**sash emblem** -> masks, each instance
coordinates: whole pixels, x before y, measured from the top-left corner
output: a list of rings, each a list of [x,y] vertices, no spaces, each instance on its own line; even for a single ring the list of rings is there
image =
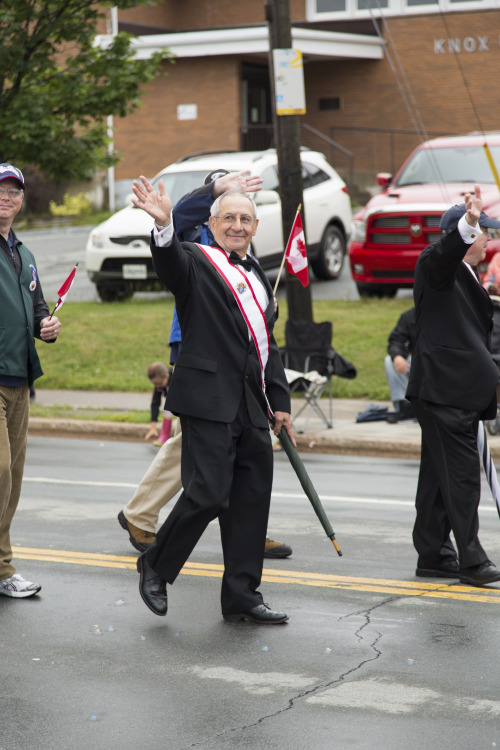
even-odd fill
[[[236,290],[237,290],[239,294],[243,294],[246,291],[247,287],[246,285],[243,281],[236,284]]]

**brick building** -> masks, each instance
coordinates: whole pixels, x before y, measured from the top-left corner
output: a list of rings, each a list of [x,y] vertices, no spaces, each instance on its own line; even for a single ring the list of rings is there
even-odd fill
[[[430,0],[290,0],[293,46],[303,51],[307,114],[300,117],[302,144],[323,151],[355,192],[373,186],[376,171],[394,171],[418,141],[441,134],[500,129],[500,102],[496,84],[500,61],[500,0]],[[166,75],[147,85],[140,110],[125,119],[115,121],[115,146],[124,156],[115,169],[117,203],[130,190],[130,181],[140,173],[153,176],[160,168],[191,152],[228,149],[247,150],[272,145],[272,121],[268,67],[268,36],[264,0],[241,3],[230,0],[164,0],[156,4],[118,12],[118,29],[134,33],[137,54],[144,56],[166,47],[177,56],[174,64],[164,63]]]

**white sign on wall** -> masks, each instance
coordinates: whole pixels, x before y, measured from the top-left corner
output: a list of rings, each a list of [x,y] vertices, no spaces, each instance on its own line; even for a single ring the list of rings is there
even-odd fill
[[[300,50],[292,49],[273,49],[273,58],[275,89],[276,111],[278,115],[292,115],[305,114],[306,112],[302,54]]]
[[[197,119],[197,104],[185,104],[183,105],[177,105],[177,120],[193,120]]]

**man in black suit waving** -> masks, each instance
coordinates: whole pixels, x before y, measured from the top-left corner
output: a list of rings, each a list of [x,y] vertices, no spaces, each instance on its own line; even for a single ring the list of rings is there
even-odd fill
[[[416,572],[417,576],[457,578],[463,583],[480,586],[500,580],[500,572],[488,558],[478,539],[478,508],[480,497],[480,465],[477,444],[478,421],[496,416],[496,390],[498,371],[490,352],[493,308],[490,298],[480,284],[476,266],[485,257],[489,228],[500,227],[500,222],[483,213],[480,187],[475,185],[475,194],[466,194],[464,204],[450,208],[441,219],[442,238],[425,249],[418,260],[415,273],[414,296],[416,311],[416,337],[407,392],[422,430],[421,464],[416,497],[416,519],[413,534],[414,545],[419,555]],[[458,555],[450,538],[451,530],[455,539]]]
[[[253,200],[245,193],[229,190],[212,204],[210,224],[216,242],[209,246],[178,242],[171,219],[172,203],[160,180],[157,192],[143,176],[134,183],[135,203],[155,219],[151,245],[154,265],[159,277],[174,294],[183,338],[183,343],[169,389],[167,408],[180,416],[183,434],[181,471],[184,491],[149,549],[139,557],[140,593],[147,606],[158,615],[167,614],[166,582],[172,584],[210,521],[219,519],[225,568],[222,583],[221,599],[223,618],[234,621],[247,620],[264,624],[284,623],[289,617],[266,606],[259,591],[273,475],[273,461],[268,418],[274,416],[276,434],[284,427],[294,442],[291,424],[289,391],[278,349],[272,333],[275,316],[273,290],[259,266],[247,253],[258,225]]]

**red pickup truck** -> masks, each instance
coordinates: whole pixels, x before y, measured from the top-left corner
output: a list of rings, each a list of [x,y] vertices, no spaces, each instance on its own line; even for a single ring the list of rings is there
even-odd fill
[[[500,131],[483,134],[475,133],[459,136],[437,138],[423,143],[413,151],[393,178],[389,173],[378,173],[377,181],[383,191],[374,197],[360,210],[354,214],[349,252],[350,265],[353,279],[361,296],[394,296],[399,288],[409,288],[413,286],[415,264],[421,251],[440,236],[439,224],[441,216],[451,205],[463,203],[465,193],[473,190],[474,183],[481,186],[484,211],[493,218],[500,218],[500,193],[484,147],[487,143],[496,168],[500,174]],[[488,245],[486,258],[479,270],[484,275],[488,263],[494,253],[500,250],[500,230],[489,230],[492,238]]]

